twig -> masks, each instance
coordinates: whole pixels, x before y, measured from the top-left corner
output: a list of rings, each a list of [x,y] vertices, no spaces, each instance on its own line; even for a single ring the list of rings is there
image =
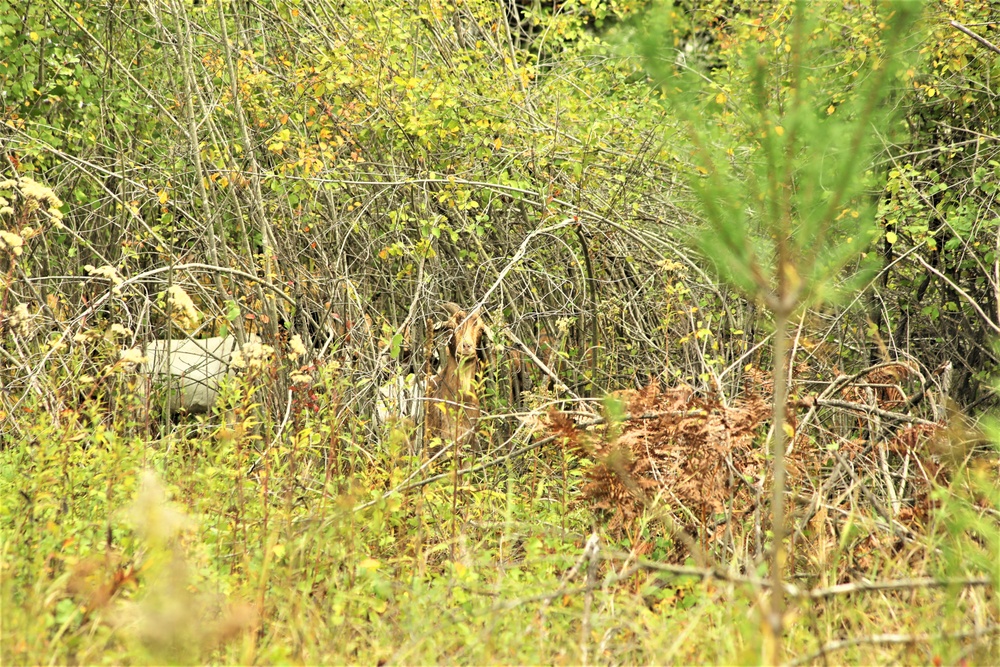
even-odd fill
[[[538,601],[543,602],[538,614],[544,618],[549,604],[553,599],[566,595],[582,593],[586,595],[582,622],[581,645],[582,662],[586,665],[588,653],[589,614],[593,596],[593,590],[601,585],[596,576],[597,566],[600,561],[600,539],[597,532],[592,532],[584,546],[583,551],[575,564],[561,578],[559,588],[554,592],[506,602],[498,609],[509,610],[522,605]],[[586,563],[587,569],[586,582],[584,586],[573,589],[567,589],[566,584],[574,578]]]
[[[865,375],[873,369],[869,368],[859,372],[852,376],[841,375],[834,379],[817,398],[810,407],[808,412],[801,420],[796,430],[800,433],[804,431],[806,427],[815,415],[820,401],[825,399]],[[795,445],[797,438],[792,438],[786,454],[790,455]]]
[[[636,559],[636,564],[618,578],[623,579],[639,570],[645,570],[683,576],[690,576],[697,577],[703,580],[718,580],[733,583],[748,584],[756,587],[767,588],[771,585],[770,581],[752,577],[747,577],[729,572],[721,568],[687,566],[662,563],[641,559]],[[611,552],[604,556],[604,560],[624,560],[631,555],[618,552]]]
[[[785,583],[783,587],[787,595],[792,598],[818,600],[839,595],[891,590],[912,590],[922,588],[942,588],[954,586],[968,587],[993,585],[993,580],[987,577],[976,577],[967,579],[941,579],[927,578],[894,580],[879,582],[866,582],[843,584],[826,588],[803,590],[793,584]],[[667,564],[637,558],[635,566],[615,579],[617,581],[627,578],[638,569],[660,572],[682,576],[692,576],[707,580],[711,579],[763,588],[771,588],[772,582],[768,580],[736,574],[720,568],[707,568]],[[628,554],[617,552],[605,552],[604,560],[621,560],[627,558]]]
[[[256,459],[251,465],[247,471],[246,476],[252,475],[270,452],[274,445],[279,441],[283,431],[290,417],[292,398],[292,392],[290,388],[287,393],[286,404],[286,408],[284,416],[277,432],[270,444]]]
[[[941,279],[952,289],[966,300],[976,311],[982,319],[984,323],[992,329],[994,333],[1000,334],[1000,327],[985,313],[980,305],[976,302],[972,296],[955,283],[943,273],[926,262],[923,258],[918,255],[914,255],[914,258],[926,269]]]
[[[170,271],[185,271],[193,269],[199,269],[214,273],[224,273],[244,278],[255,282],[266,288],[277,297],[283,299],[293,307],[297,305],[296,301],[285,293],[283,289],[260,277],[240,270],[222,266],[203,263],[184,263],[160,267],[148,270],[124,280],[116,289],[120,290],[132,284],[158,274]],[[101,279],[101,276],[91,276],[90,279],[95,280]]]
[[[948,640],[976,638],[1000,633],[1000,625],[992,625],[987,627],[966,632],[956,633],[924,634],[879,634],[856,638],[831,641],[821,646],[818,651],[796,659],[787,664],[791,667],[808,663],[817,658],[825,656],[827,653],[861,645],[884,644],[911,644],[934,641],[943,639]]]
[[[959,22],[955,20],[951,20],[949,24],[973,39],[981,45],[999,55],[1000,55],[1000,48],[979,35],[975,33]]]
[[[837,451],[832,451],[833,456],[837,459],[843,469],[847,471],[851,478],[878,514],[885,522],[888,528],[895,535],[912,535],[912,531],[898,521],[894,519],[892,514],[866,485],[858,477],[853,468],[847,462],[842,454]]]
[[[817,399],[815,402],[818,406],[838,408],[860,412],[881,417],[887,419],[924,425],[934,425],[934,422],[921,418],[901,413],[884,410],[869,405],[834,399]]]
[[[57,1],[54,1],[55,6],[68,17],[78,30],[82,31],[104,54],[112,62],[141,90],[145,93],[147,99],[159,109],[163,116],[176,126],[183,134],[187,135],[187,130],[181,122],[170,112],[159,98],[136,78],[131,69],[116,58],[105,43],[88,31],[85,25],[81,22],[77,25],[77,16],[73,14],[65,7]]]
[[[280,424],[277,432],[274,437],[275,442],[279,441],[282,434],[289,420],[291,410],[293,394],[292,390],[290,388],[287,392],[286,403],[286,407],[283,418]]]
[[[530,232],[524,239],[519,248],[500,272],[494,282],[483,294],[475,305],[469,312],[474,312],[483,308],[494,291],[500,286],[507,275],[515,266],[526,255],[531,242],[536,237],[545,234],[551,233],[575,223],[577,221],[573,218],[569,218],[558,223]]]
[[[521,339],[517,337],[509,327],[503,327],[503,333],[515,343],[542,372],[552,380],[557,391],[567,394],[576,401],[583,401],[571,391],[553,370],[538,357]]]
[[[867,582],[842,584],[822,589],[815,589],[803,592],[799,597],[806,597],[812,599],[818,599],[861,592],[893,590],[911,590],[919,588],[942,588],[954,586],[970,587],[977,586],[989,586],[993,584],[992,579],[984,577],[967,579],[937,579],[931,578],[909,579],[881,582]]]

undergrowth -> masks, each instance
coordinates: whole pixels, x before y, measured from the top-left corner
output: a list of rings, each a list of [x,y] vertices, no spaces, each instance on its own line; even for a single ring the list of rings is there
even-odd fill
[[[647,72],[584,25],[609,20],[626,41],[640,3],[382,3],[296,2],[267,17],[257,3],[82,3],[30,3],[3,36],[11,45],[0,201],[0,656],[2,664],[762,664],[1000,664],[1000,495],[999,430],[960,414],[949,398],[963,395],[970,413],[991,366],[983,332],[995,333],[993,259],[994,116],[966,111],[994,108],[989,58],[972,56],[993,42],[941,33],[985,12],[985,3],[947,2],[920,27],[927,64],[891,69],[880,51],[891,8],[915,3],[702,2],[690,21],[666,2],[646,38]],[[478,391],[478,447],[429,461],[417,419],[378,416],[392,389],[420,391],[443,358],[432,318],[437,302],[455,299],[490,320],[489,367]],[[211,414],[167,416],[185,370],[159,388],[138,370],[152,341],[261,336],[232,356]],[[879,111],[880,98],[906,111],[912,145],[871,128],[903,126]],[[876,254],[886,261],[877,281],[857,258]],[[78,65],[38,78],[60,54]],[[841,311],[822,305],[836,292],[855,301]],[[515,380],[515,367],[534,371],[532,387]],[[702,239],[703,256],[685,250],[692,234]],[[653,378],[644,389],[599,395]],[[702,64],[696,46],[714,41]],[[815,24],[796,19],[814,6]],[[874,139],[894,145],[875,156]],[[658,95],[675,99],[665,116]]]
[[[365,431],[336,405],[337,379],[328,373],[326,397],[291,419],[278,440],[266,436],[247,381],[232,381],[216,414],[186,424],[144,423],[138,409],[107,413],[95,402],[54,414],[28,396],[16,418],[24,439],[0,451],[0,501],[3,505],[2,655],[6,664],[118,664],[179,662],[340,664],[347,663],[758,663],[763,649],[762,600],[766,598],[766,533],[755,537],[753,500],[731,509],[724,529],[698,535],[682,504],[647,487],[648,505],[613,527],[580,493],[594,476],[591,456],[564,436],[492,467],[402,491],[422,463],[400,430],[377,442],[357,442],[349,433]],[[893,530],[850,489],[809,515],[803,499],[790,557],[787,653],[791,661],[816,659],[822,645],[837,663],[987,664],[996,661],[997,510],[996,461],[978,456],[949,463],[949,474],[931,488],[926,514]],[[450,462],[420,473],[415,479],[449,471]],[[793,478],[793,495],[805,497],[806,482]],[[881,582],[894,582],[890,588],[864,590]]]

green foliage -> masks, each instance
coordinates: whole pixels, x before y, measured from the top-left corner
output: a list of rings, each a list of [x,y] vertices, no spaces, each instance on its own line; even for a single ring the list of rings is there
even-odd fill
[[[832,298],[843,269],[867,248],[875,237],[873,209],[865,199],[872,177],[858,177],[870,169],[869,161],[877,137],[885,137],[890,120],[881,103],[900,66],[898,56],[908,45],[906,40],[919,8],[914,2],[902,2],[882,7],[888,23],[882,38],[885,48],[838,78],[814,73],[836,71],[840,52],[833,48],[835,32],[819,21],[819,12],[798,4],[779,20],[776,40],[753,40],[733,49],[729,69],[746,73],[747,95],[736,98],[725,91],[733,86],[704,79],[704,74],[665,59],[660,35],[678,33],[679,10],[667,3],[652,14],[638,42],[653,78],[663,90],[663,101],[687,124],[696,170],[687,176],[708,224],[700,242],[719,273],[749,294],[762,298],[770,309],[797,307]],[[846,294],[871,275],[853,270]],[[833,97],[831,88],[850,92]],[[733,148],[735,142],[743,147],[739,155]]]
[[[78,663],[757,663],[765,648],[767,541],[775,536],[763,501],[742,514],[731,499],[709,520],[719,541],[703,549],[683,537],[691,514],[666,485],[631,533],[606,535],[600,514],[578,501],[591,457],[534,432],[552,408],[594,412],[598,393],[660,378],[734,403],[764,361],[759,305],[715,284],[683,242],[697,237],[717,273],[777,312],[800,315],[789,385],[805,405],[816,380],[854,372],[879,334],[920,329],[905,353],[947,350],[956,331],[969,346],[987,327],[967,297],[908,259],[918,254],[992,314],[996,177],[995,58],[947,23],[953,17],[998,43],[986,1],[941,3],[907,30],[911,3],[689,0],[654,10],[654,23],[639,23],[644,1],[499,2],[483,0],[114,3],[0,2],[0,582],[0,663]],[[819,657],[840,663],[997,661],[995,456],[977,441],[967,466],[942,456],[925,440],[861,443],[857,418],[820,407],[808,431],[796,435],[790,490],[811,504],[789,514],[787,657],[804,659],[827,642],[859,638]],[[376,420],[377,393],[386,376],[427,379],[434,347],[422,339],[440,300],[481,301],[496,335],[480,395],[485,451],[430,464],[416,446],[420,423]],[[183,287],[202,316],[187,323],[196,336],[263,333],[275,355],[226,380],[211,414],[170,418],[134,371],[144,342],[170,329],[177,313],[157,294]],[[836,310],[843,330],[816,332],[828,315],[805,309],[863,284],[878,256],[895,262],[884,276],[886,322]],[[557,375],[536,380],[519,408],[505,391],[528,362],[508,356],[502,342],[516,333]],[[809,596],[803,591],[860,581],[920,581],[926,576],[975,579],[973,584]],[[609,442],[625,431],[625,394],[604,400]],[[719,473],[760,497],[766,478],[727,468]],[[619,50],[637,36],[649,70]],[[292,332],[313,337],[305,354],[287,352]],[[40,197],[25,175],[60,193]],[[874,640],[910,634],[903,649]]]
[[[338,416],[334,404],[298,414],[282,439],[261,450],[257,428],[247,418],[249,389],[236,382],[227,391],[228,427],[203,427],[187,435],[176,432],[160,440],[119,436],[129,425],[117,420],[105,427],[91,416],[66,412],[55,417],[29,400],[18,420],[27,442],[0,451],[0,527],[4,533],[2,602],[4,663],[208,661],[241,664],[275,661],[461,663],[581,661],[582,651],[623,662],[683,661],[757,662],[761,651],[754,588],[673,575],[616,577],[622,565],[601,570],[589,612],[585,612],[584,569],[571,578],[592,520],[588,511],[565,499],[579,481],[537,471],[547,460],[487,473],[487,479],[463,481],[455,491],[449,478],[407,494],[383,496],[406,479],[417,462],[389,445],[352,450],[349,434],[360,425]],[[981,468],[957,473],[955,486],[940,489],[923,567],[947,577],[992,576],[996,501],[991,472]],[[822,636],[837,636],[842,622],[876,634],[887,622],[916,631],[937,632],[939,613],[955,621],[984,608],[981,590],[921,590],[911,594],[799,603],[798,613],[812,618]],[[841,538],[845,559],[880,534],[875,524],[861,515]],[[672,547],[652,530],[616,546],[649,550],[645,558],[666,558]],[[789,651],[800,654],[813,650],[817,629],[800,622],[789,631]],[[873,572],[903,578],[913,565],[882,551]],[[837,656],[848,662],[875,662],[897,654],[861,645]],[[953,660],[963,648],[944,641],[934,649]],[[314,479],[321,485],[304,498],[299,479]],[[836,578],[836,561],[821,565],[823,578]],[[343,388],[331,375],[323,380],[330,392]],[[460,529],[454,536],[449,529],[455,510]],[[588,618],[588,635],[580,637],[582,618]]]
[[[995,147],[982,139],[997,133],[997,115],[984,110],[996,104],[996,96],[986,82],[997,74],[996,54],[955,27],[952,20],[995,45],[998,35],[995,24],[980,20],[995,8],[984,2],[945,2],[928,14],[918,27],[922,39],[915,63],[903,73],[907,103],[904,108],[907,138],[899,150],[884,160],[890,175],[878,216],[887,234],[881,252],[888,262],[910,256],[911,261],[897,261],[884,280],[899,306],[885,324],[889,331],[914,325],[929,340],[935,357],[961,359],[959,384],[962,401],[978,401],[995,370],[995,360],[984,340],[995,332],[993,325],[980,312],[992,312],[994,287],[983,271],[995,262],[996,213],[992,208],[994,171],[1000,156]],[[939,273],[927,271],[928,264]],[[916,255],[924,264],[911,260]]]

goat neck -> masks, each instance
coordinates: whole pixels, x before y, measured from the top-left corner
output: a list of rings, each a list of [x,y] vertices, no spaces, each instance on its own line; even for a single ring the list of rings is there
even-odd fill
[[[468,402],[467,399],[475,397],[474,385],[475,377],[478,371],[478,360],[476,356],[456,358],[454,354],[449,354],[444,365],[438,375],[438,384],[444,393],[464,403]]]

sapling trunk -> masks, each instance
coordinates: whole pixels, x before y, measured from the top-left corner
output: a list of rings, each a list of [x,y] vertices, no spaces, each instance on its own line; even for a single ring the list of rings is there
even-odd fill
[[[773,371],[774,393],[773,397],[772,458],[772,497],[771,501],[772,517],[771,580],[771,599],[768,618],[771,634],[767,659],[770,664],[781,664],[784,627],[784,595],[783,572],[785,557],[783,546],[784,532],[785,451],[786,447],[785,417],[788,392],[787,374],[788,326],[790,313],[783,309],[775,314],[775,327],[773,349]]]

